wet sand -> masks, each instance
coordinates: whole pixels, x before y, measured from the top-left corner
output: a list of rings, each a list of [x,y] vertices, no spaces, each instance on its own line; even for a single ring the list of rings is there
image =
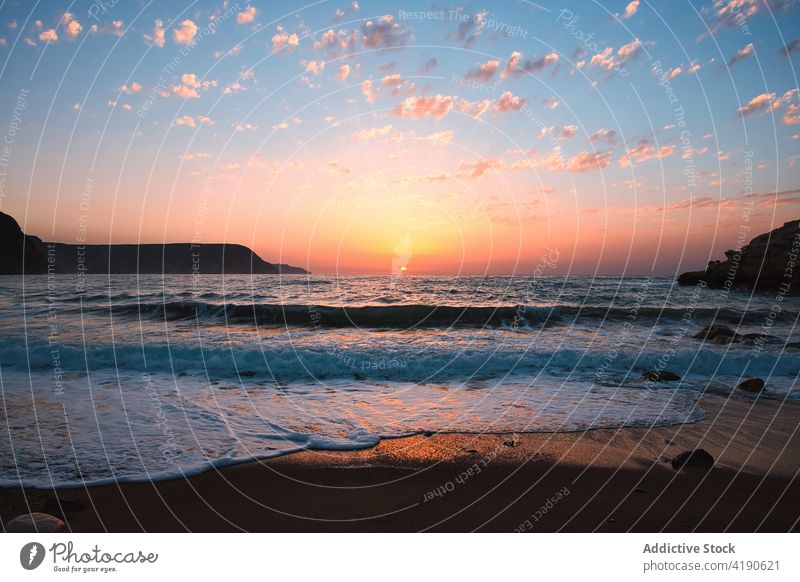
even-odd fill
[[[699,404],[708,414],[707,420],[688,425],[650,429],[634,428],[551,434],[437,434],[385,440],[369,450],[309,452],[212,470],[186,479],[74,489],[0,489],[0,517],[4,521],[23,513],[40,510],[62,517],[74,532],[121,531],[535,531],[745,532],[798,530],[800,515],[800,434],[800,403],[758,399],[738,394],[731,397],[704,396]],[[679,452],[703,448],[715,457],[714,468],[673,469],[670,462]]]

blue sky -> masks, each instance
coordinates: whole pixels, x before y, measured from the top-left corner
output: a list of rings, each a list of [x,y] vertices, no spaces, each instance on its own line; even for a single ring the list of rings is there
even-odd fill
[[[413,238],[419,272],[509,272],[530,267],[548,246],[560,248],[580,272],[666,272],[698,266],[736,244],[744,227],[756,234],[797,216],[800,113],[795,66],[800,52],[800,13],[795,2],[519,2],[455,4],[364,1],[358,2],[3,2],[0,6],[0,133],[8,139],[0,207],[42,238],[73,241],[83,220],[90,242],[228,241],[251,245],[267,259],[304,265],[317,272],[380,272],[400,239]]]

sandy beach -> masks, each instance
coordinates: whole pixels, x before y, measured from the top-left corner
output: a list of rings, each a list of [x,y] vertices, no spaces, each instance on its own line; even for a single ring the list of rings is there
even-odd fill
[[[800,486],[796,478],[800,466],[799,403],[759,399],[735,393],[731,398],[708,395],[698,401],[708,418],[694,424],[650,429],[636,428],[548,434],[431,434],[382,441],[373,448],[356,451],[311,451],[213,470],[184,479],[72,489],[3,489],[0,493],[0,515],[4,522],[17,515],[39,510],[63,517],[73,532],[124,531],[423,531],[650,532],[797,531],[800,517]],[[716,461],[711,471],[697,468],[672,469],[671,460],[681,452],[700,448],[710,452]]]

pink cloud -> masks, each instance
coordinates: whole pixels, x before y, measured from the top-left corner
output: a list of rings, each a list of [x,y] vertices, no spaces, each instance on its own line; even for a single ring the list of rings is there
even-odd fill
[[[477,158],[470,161],[461,161],[458,168],[460,177],[472,179],[477,179],[483,176],[488,172],[500,172],[504,167],[503,162],[498,158]]]
[[[675,152],[675,145],[663,146],[658,149],[648,141],[643,139],[639,141],[633,149],[628,149],[619,160],[619,167],[629,167],[635,163],[641,163],[653,159],[659,159],[670,156]]]
[[[410,97],[406,99],[394,109],[394,114],[400,117],[412,119],[417,119],[427,117],[433,117],[440,119],[446,115],[453,107],[456,101],[456,97],[437,94],[429,96]]]
[[[499,68],[500,64],[500,60],[491,60],[479,65],[476,69],[468,71],[465,78],[485,83],[492,79]]]
[[[245,24],[251,22],[254,18],[256,14],[256,10],[255,7],[248,5],[245,10],[237,14],[237,24]]]
[[[405,29],[393,19],[392,15],[384,15],[375,21],[369,20],[362,27],[362,46],[366,49],[391,48],[398,47],[408,43],[412,36],[411,31]]]
[[[272,38],[272,48],[273,52],[278,52],[287,49],[287,53],[293,51],[299,45],[299,38],[296,33],[289,34],[282,26],[278,26],[276,34]]]
[[[525,102],[523,98],[514,95],[510,92],[506,90],[501,96],[493,105],[492,108],[495,112],[501,113],[517,111],[522,108]]]
[[[186,19],[180,23],[180,26],[173,31],[173,35],[174,41],[178,44],[189,44],[193,43],[195,37],[198,29],[197,25],[190,19]]]

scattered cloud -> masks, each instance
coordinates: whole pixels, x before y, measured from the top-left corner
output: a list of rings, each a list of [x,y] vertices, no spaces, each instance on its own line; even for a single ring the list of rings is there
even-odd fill
[[[600,129],[590,136],[589,141],[592,143],[605,143],[611,145],[615,145],[617,136],[616,131],[612,129]]]
[[[82,30],[82,25],[75,18],[73,14],[66,11],[61,20],[61,25],[64,29],[67,37],[72,40],[76,39]]]
[[[185,126],[189,127],[194,128],[200,125],[210,126],[216,123],[212,119],[203,115],[198,115],[197,117],[193,117],[188,115],[183,116],[175,120],[175,126]]]
[[[186,19],[181,22],[179,27],[173,30],[173,35],[174,41],[178,44],[192,44],[197,33],[198,27],[191,19]]]
[[[525,102],[523,98],[513,95],[510,91],[505,91],[497,101],[493,104],[492,108],[495,112],[502,113],[517,111],[522,108]]]
[[[412,97],[407,98],[400,104],[396,106],[393,112],[399,117],[413,119],[418,119],[428,117],[432,117],[440,119],[446,115],[453,108],[457,97],[437,94],[436,95]]]
[[[481,157],[473,160],[460,162],[458,168],[458,173],[459,177],[471,179],[477,179],[482,177],[488,172],[493,173],[503,171],[504,165],[501,159],[494,157],[485,158]]]
[[[252,22],[255,17],[256,13],[256,8],[250,5],[249,4],[245,10],[237,14],[237,24],[244,24]]]
[[[737,63],[745,59],[753,54],[754,47],[752,43],[749,43],[739,50],[732,56],[728,62],[728,67],[732,67]]]
[[[453,140],[454,136],[454,132],[451,130],[446,130],[427,135],[417,139],[417,143],[427,143],[435,145],[444,145],[448,144]]]
[[[357,46],[358,39],[360,38],[358,31],[348,31],[344,29],[335,30],[334,28],[328,30],[312,44],[313,50],[326,53],[331,58],[335,58],[348,53],[353,54]]]
[[[529,59],[523,60],[524,54],[518,51],[513,51],[509,57],[506,66],[500,76],[504,78],[539,72],[548,66],[559,61],[558,53],[550,52],[535,60]]]
[[[456,106],[456,109],[461,112],[471,116],[476,119],[480,118],[488,111],[492,104],[492,101],[488,99],[487,99],[477,101],[459,100]]]
[[[632,0],[626,7],[622,14],[617,14],[618,18],[622,19],[626,19],[630,18],[636,14],[638,10],[640,4],[640,0]]]
[[[340,81],[344,81],[350,75],[351,67],[347,64],[343,64],[345,65],[340,66],[338,72],[337,77]]]
[[[159,48],[163,48],[165,44],[165,30],[163,22],[161,19],[156,19],[154,22],[154,27],[152,35],[145,34],[144,37],[145,41],[150,43]]]
[[[393,126],[389,124],[382,127],[375,127],[364,129],[352,134],[351,138],[358,141],[369,141],[379,137],[384,137],[390,134],[393,130]]]
[[[369,20],[363,24],[361,29],[362,37],[362,46],[366,49],[394,48],[402,46],[408,43],[412,39],[412,34],[410,30],[404,29],[401,25],[397,23],[391,15],[385,15],[374,21]]]
[[[488,14],[487,10],[482,10],[472,15],[466,14],[462,12],[457,17],[459,21],[458,27],[455,33],[451,33],[448,37],[455,36],[456,40],[461,43],[466,48],[472,48],[486,26],[486,18]]]
[[[436,58],[432,57],[426,61],[420,69],[420,74],[425,75],[429,74],[439,66],[439,62]]]
[[[58,35],[54,29],[49,29],[40,33],[38,37],[40,41],[45,42],[58,42]]]
[[[478,67],[467,72],[466,77],[468,79],[475,80],[479,82],[486,83],[492,79],[499,68],[500,64],[500,60],[490,60],[478,66]]]
[[[641,139],[634,148],[629,149],[619,158],[619,167],[629,167],[634,164],[644,162],[653,159],[660,159],[672,155],[675,150],[675,145],[668,145],[658,148],[646,139]]]
[[[361,87],[362,94],[367,100],[370,104],[371,103],[375,102],[378,96],[377,91],[374,91],[372,87],[372,80],[366,80],[362,82],[362,89]]]
[[[292,52],[299,44],[299,36],[295,33],[289,34],[283,27],[278,25],[276,34],[271,38],[273,52],[278,52],[286,49],[286,52]]]
[[[800,52],[800,38],[794,39],[787,43],[786,46],[781,49],[781,54],[788,57],[795,53]]]

